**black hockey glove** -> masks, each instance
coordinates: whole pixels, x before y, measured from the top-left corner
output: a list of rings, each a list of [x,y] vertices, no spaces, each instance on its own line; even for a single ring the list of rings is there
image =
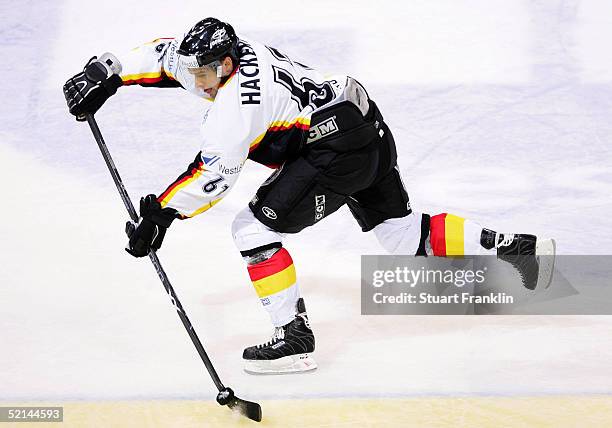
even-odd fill
[[[121,71],[121,66],[117,59],[111,54],[105,53],[98,59],[94,56],[86,65],[83,71],[77,74],[68,80],[63,87],[63,90],[70,113],[76,116],[76,121],[85,121],[85,115],[89,113],[94,114],[105,102],[110,96],[114,95],[119,87],[122,86],[122,80],[119,75]]]
[[[163,240],[167,229],[175,218],[177,218],[177,211],[172,208],[162,208],[155,195],[151,194],[140,199],[140,217],[138,223],[131,221],[126,222],[126,233],[129,237],[129,241],[126,247],[126,251],[134,257],[142,257],[147,256],[151,249],[158,250],[161,246]]]

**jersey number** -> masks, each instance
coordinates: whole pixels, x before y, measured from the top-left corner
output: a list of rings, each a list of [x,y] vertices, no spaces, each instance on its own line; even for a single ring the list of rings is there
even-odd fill
[[[273,65],[274,77],[275,82],[281,84],[291,92],[291,97],[298,105],[301,111],[310,105],[313,110],[330,102],[334,99],[335,95],[332,87],[329,82],[323,82],[318,84],[306,77],[302,77],[298,82],[291,73],[284,69]]]
[[[214,192],[217,188],[219,183],[225,180],[222,176],[217,178],[213,179],[208,182],[203,186],[202,190],[206,193],[210,193]]]

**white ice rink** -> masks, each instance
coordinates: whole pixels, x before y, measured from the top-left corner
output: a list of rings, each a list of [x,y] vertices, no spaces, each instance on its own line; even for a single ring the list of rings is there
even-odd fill
[[[449,212],[473,219],[493,229],[555,237],[561,254],[612,254],[612,2],[605,0],[456,0],[260,2],[162,1],[0,1],[1,76],[0,175],[3,202],[0,212],[0,401],[163,398],[210,399],[216,392],[147,258],[136,260],[123,252],[125,211],[87,125],[78,123],[68,114],[60,86],[93,55],[126,50],[158,37],[179,36],[202,17],[211,15],[230,21],[238,32],[268,44],[315,68],[352,74],[366,86],[394,133],[403,176],[415,210],[433,213]],[[158,256],[223,380],[248,398],[381,397],[582,394],[612,394],[612,318],[601,316],[382,317],[360,315],[360,255],[383,253],[372,234],[363,234],[346,208],[287,241],[316,336],[318,371],[302,376],[254,377],[241,372],[242,348],[266,340],[272,330],[230,236],[232,217],[245,206],[270,170],[249,161],[234,191],[214,209],[194,219],[174,223]],[[206,104],[179,89],[123,88],[95,115],[132,199],[165,189],[199,151],[199,122]]]

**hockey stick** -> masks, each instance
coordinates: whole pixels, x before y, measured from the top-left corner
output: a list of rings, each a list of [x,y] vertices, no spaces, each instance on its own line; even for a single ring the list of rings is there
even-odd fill
[[[262,417],[261,408],[259,404],[241,399],[235,396],[232,389],[223,385],[195,331],[172,286],[154,250],[151,250],[148,255],[155,269],[181,320],[200,356],[219,392],[215,400],[221,405],[228,405],[231,409],[235,409],[245,416],[260,423]],[[105,143],[93,114],[87,114],[86,119],[88,123],[125,206],[132,220],[138,221],[138,216]]]

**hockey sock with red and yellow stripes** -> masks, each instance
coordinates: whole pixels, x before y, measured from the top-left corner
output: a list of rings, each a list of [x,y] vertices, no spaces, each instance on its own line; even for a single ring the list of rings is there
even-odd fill
[[[262,304],[269,314],[274,325],[278,327],[285,325],[292,321],[295,317],[296,303],[300,296],[296,278],[295,268],[291,256],[285,248],[281,248],[266,260],[253,264],[248,264],[248,272],[256,292]]]
[[[485,254],[491,251],[485,248],[481,245],[481,236],[483,229],[479,224],[470,220],[452,214],[443,213],[430,217],[430,243],[433,255],[442,257]]]

